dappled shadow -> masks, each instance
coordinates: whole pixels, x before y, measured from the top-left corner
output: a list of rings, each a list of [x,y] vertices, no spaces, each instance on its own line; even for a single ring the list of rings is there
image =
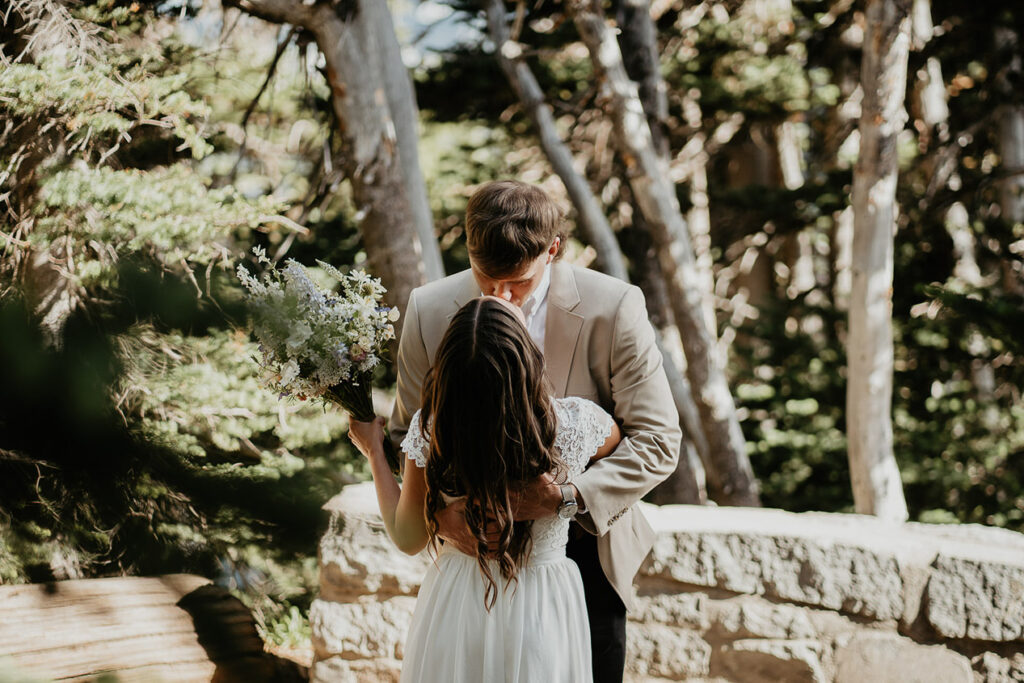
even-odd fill
[[[252,616],[244,604],[223,588],[211,584],[197,588],[186,595],[176,604],[191,616],[198,641],[216,667],[212,680],[216,682],[243,681],[254,683],[261,681],[275,681],[288,682],[306,680],[305,672],[298,664],[266,653]]]

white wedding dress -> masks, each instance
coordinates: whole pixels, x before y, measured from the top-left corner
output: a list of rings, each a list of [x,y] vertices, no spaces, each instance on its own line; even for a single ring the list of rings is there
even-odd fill
[[[518,571],[517,580],[505,586],[496,562],[490,571],[499,584],[499,597],[489,612],[484,607],[485,583],[476,559],[445,544],[421,585],[405,648],[401,681],[409,683],[580,683],[592,681],[589,627],[581,579],[576,564],[564,555],[570,523],[554,515],[532,522],[532,549],[527,564]],[[579,474],[611,433],[612,419],[596,403],[572,397],[552,400],[558,423],[555,445],[571,477]],[[413,417],[401,448],[418,467],[426,467],[427,445],[420,432],[419,411]]]

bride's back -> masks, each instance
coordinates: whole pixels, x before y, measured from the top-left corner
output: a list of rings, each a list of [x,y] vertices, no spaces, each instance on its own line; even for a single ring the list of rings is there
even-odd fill
[[[429,447],[426,472],[428,529],[433,542],[437,535],[436,513],[446,505],[445,496],[466,496],[466,520],[481,549],[489,547],[485,531],[497,532],[498,544],[489,555],[496,559],[505,580],[513,578],[528,549],[529,524],[513,522],[511,496],[542,474],[564,469],[554,446],[558,422],[545,381],[543,357],[525,329],[518,308],[494,297],[481,297],[468,303],[455,314],[438,350],[435,362],[424,383],[420,424]],[[493,581],[485,557],[480,557],[481,569]]]

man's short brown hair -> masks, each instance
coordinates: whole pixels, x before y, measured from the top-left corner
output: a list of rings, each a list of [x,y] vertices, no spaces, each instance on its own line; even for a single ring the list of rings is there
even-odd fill
[[[533,185],[513,180],[487,182],[471,196],[466,208],[465,225],[469,254],[474,263],[488,275],[497,277],[513,273],[526,263],[538,257],[549,248],[556,237],[561,237],[560,256],[566,237],[561,231],[561,214],[557,206],[543,190]]]

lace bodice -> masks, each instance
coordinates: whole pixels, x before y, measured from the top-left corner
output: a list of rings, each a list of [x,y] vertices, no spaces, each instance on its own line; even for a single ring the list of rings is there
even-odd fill
[[[613,420],[604,410],[589,400],[577,397],[553,398],[552,403],[558,423],[554,445],[567,468],[570,481],[584,470],[590,459],[611,433]],[[569,521],[553,515],[535,520],[531,529],[534,553],[564,547],[568,538]],[[421,468],[426,467],[428,444],[421,432],[419,410],[411,418],[407,433],[401,445],[403,452]]]

